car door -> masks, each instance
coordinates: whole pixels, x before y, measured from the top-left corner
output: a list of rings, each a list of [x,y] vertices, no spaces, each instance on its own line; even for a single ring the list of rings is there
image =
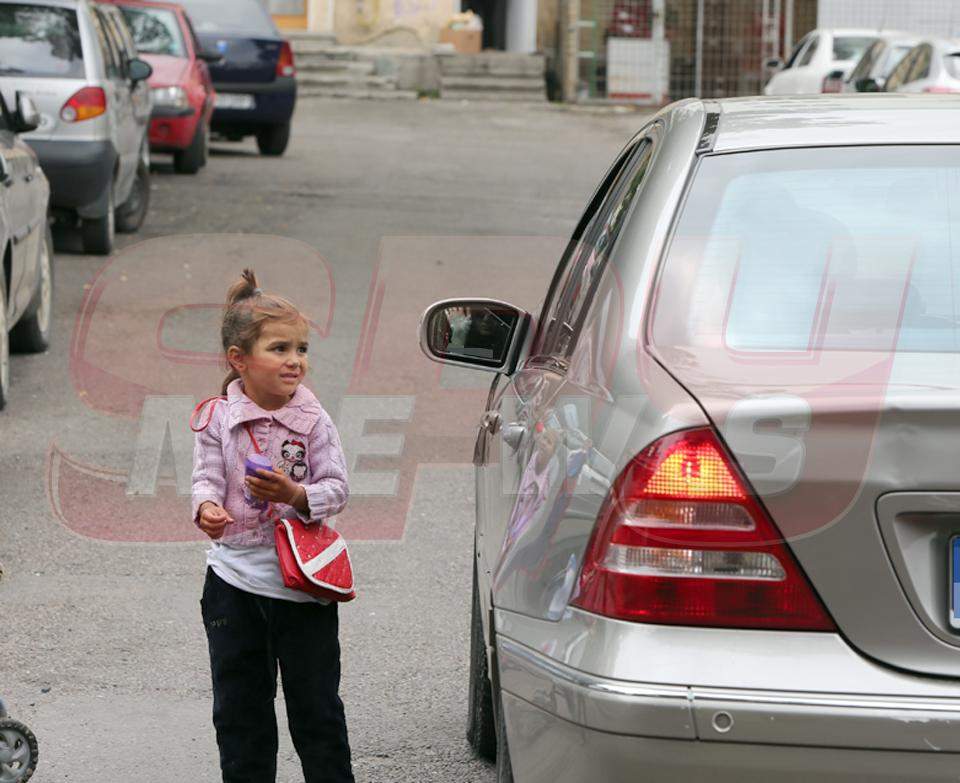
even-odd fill
[[[106,71],[106,80],[105,87],[108,91],[108,105],[112,114],[116,130],[116,142],[119,165],[119,170],[115,186],[115,206],[122,204],[126,199],[132,185],[140,150],[137,138],[137,122],[135,116],[130,85],[120,47],[102,8],[94,7],[91,15],[104,51]]]
[[[114,6],[104,6],[107,21],[111,32],[119,50],[122,63],[122,71],[126,78],[130,91],[136,130],[135,135],[141,146],[145,137],[151,113],[151,103],[150,90],[147,79],[134,83],[129,80],[129,62],[139,56],[132,33],[120,9]]]
[[[37,215],[37,199],[35,192],[40,184],[36,180],[36,162],[26,145],[18,139],[15,133],[4,127],[0,130],[0,146],[2,194],[11,242],[12,264],[9,297],[9,315],[14,319],[18,318],[28,304],[36,282],[35,260],[38,247],[37,239],[44,215]]]
[[[568,375],[569,362],[597,286],[632,205],[638,195],[654,151],[659,128],[633,139],[608,173],[578,225],[556,273],[529,351],[509,380],[493,388],[478,442],[478,511],[477,554],[483,583],[491,586],[495,604],[539,615],[549,614],[551,607],[537,604],[547,593],[528,579],[517,579],[518,573],[540,573],[550,580],[557,568],[539,568],[542,564],[533,562],[545,548],[537,545],[551,538],[571,465],[581,464],[587,447],[584,432],[589,416],[589,392]]]

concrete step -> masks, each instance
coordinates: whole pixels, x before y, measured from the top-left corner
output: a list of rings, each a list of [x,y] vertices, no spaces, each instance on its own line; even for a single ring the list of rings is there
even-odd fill
[[[545,86],[543,77],[458,76],[445,75],[441,76],[441,90],[495,92],[506,91],[522,93],[528,92],[535,93],[541,93],[545,91]]]
[[[344,72],[326,73],[322,72],[312,73],[299,73],[297,81],[298,90],[303,87],[321,87],[338,88],[345,87],[355,89],[394,89],[396,85],[396,77],[366,75]]]
[[[487,52],[475,55],[443,55],[438,58],[442,75],[495,75],[511,77],[543,76],[545,69],[545,63],[543,55],[521,55],[503,52]]]
[[[334,60],[312,56],[298,58],[295,63],[299,73],[316,73],[341,72],[362,75],[369,75],[374,73],[376,69],[375,63],[371,61]]]
[[[334,60],[359,60],[359,53],[356,49],[318,41],[303,40],[290,42],[296,59],[314,56]]]
[[[320,99],[327,98],[369,100],[414,100],[419,97],[417,92],[409,90],[389,89],[369,89],[334,86],[330,87],[306,86],[298,89],[298,100],[315,98]]]
[[[525,92],[490,91],[472,90],[455,90],[441,89],[441,100],[459,100],[483,102],[512,102],[535,103],[547,102],[545,90],[541,93]]]

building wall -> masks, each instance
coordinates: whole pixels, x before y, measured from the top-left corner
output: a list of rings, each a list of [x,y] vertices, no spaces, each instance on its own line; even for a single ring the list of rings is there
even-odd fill
[[[854,2],[847,0],[819,0],[818,27],[872,27],[910,31],[933,36],[952,37],[960,36],[960,3],[955,0],[858,0]]]

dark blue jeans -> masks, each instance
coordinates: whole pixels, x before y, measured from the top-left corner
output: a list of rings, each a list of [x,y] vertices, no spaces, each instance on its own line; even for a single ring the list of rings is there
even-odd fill
[[[287,601],[259,596],[236,588],[225,582],[208,566],[200,607],[206,630],[210,655],[214,698],[213,713],[224,783],[275,783],[278,742],[275,704],[278,662],[282,681],[290,733],[302,766],[306,783],[354,783],[343,704],[339,696],[340,666],[337,605]]]

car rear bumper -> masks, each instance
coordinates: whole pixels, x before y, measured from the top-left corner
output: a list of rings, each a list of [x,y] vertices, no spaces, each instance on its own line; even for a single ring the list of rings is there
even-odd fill
[[[888,783],[943,783],[956,780],[960,754],[929,752],[925,753],[751,743],[730,743],[648,737],[598,731],[557,717],[554,713],[506,693],[503,700],[514,776],[517,783],[579,783],[596,780],[605,783],[676,783],[680,781],[709,781],[713,783],[768,783],[775,781],[789,783],[862,783],[866,781]]]
[[[297,89],[295,77],[279,77],[272,82],[266,83],[215,83],[216,94],[246,94],[253,95],[255,100],[255,109],[231,109],[215,108],[211,122],[211,129],[216,132],[251,134],[263,126],[287,123],[291,118],[295,109]]]
[[[25,139],[37,154],[41,166],[50,184],[51,195],[50,200],[51,208],[82,209],[100,200],[112,179],[117,159],[116,151],[111,141],[66,141]]]
[[[162,109],[154,108],[151,118],[149,129],[149,139],[151,150],[160,152],[185,149],[192,143],[200,116],[199,112],[193,108],[182,110]]]
[[[835,781],[888,780],[955,780],[960,764],[960,697],[943,698],[702,687],[609,679],[580,671],[512,640],[499,637],[497,654],[511,754],[518,783],[563,783],[595,778],[611,783],[635,781],[641,767],[646,781],[665,781],[707,779],[713,781],[770,781],[774,775],[802,772],[802,780]],[[650,673],[657,671],[652,659]]]

